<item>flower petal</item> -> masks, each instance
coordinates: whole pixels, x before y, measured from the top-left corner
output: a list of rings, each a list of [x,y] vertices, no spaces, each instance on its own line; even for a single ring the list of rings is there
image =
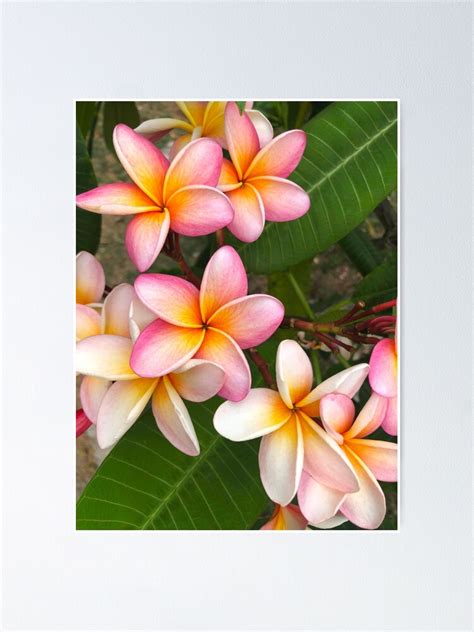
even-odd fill
[[[153,263],[161,251],[169,231],[170,223],[170,217],[168,211],[166,210],[162,212],[152,212],[138,215],[133,218],[128,225],[126,231],[125,245],[129,256],[136,267],[140,272],[146,271]]]
[[[198,455],[200,451],[199,444],[190,416],[183,402],[167,377],[163,377],[160,381],[153,394],[152,403],[153,414],[160,430],[173,446],[188,455],[193,456]]]
[[[132,346],[131,339],[120,336],[102,334],[86,338],[77,343],[76,348],[76,372],[87,375],[113,380],[128,380],[138,378],[130,366],[130,357]]]
[[[119,124],[115,128],[113,134],[113,142],[118,157],[124,168],[130,177],[140,189],[160,207],[163,207],[163,185],[169,162],[163,154],[153,143],[123,124]]]
[[[101,317],[102,317],[102,333],[107,334],[112,334],[120,336],[129,337],[130,333],[129,319],[130,309],[132,301],[135,297],[135,292],[133,286],[127,283],[123,283],[113,288],[104,301]]]
[[[144,274],[137,277],[135,281],[135,290],[140,300],[161,319],[172,324],[183,327],[202,327],[199,305],[199,292],[194,285],[182,278],[166,274]]]
[[[246,177],[251,178],[259,176],[274,176],[283,178],[287,178],[294,170],[302,158],[306,145],[306,134],[300,130],[291,130],[276,137],[264,147],[260,151],[253,160],[247,172]]]
[[[371,471],[378,480],[388,482],[397,482],[397,466],[398,445],[387,441],[364,439],[354,439],[345,443],[350,447]]]
[[[202,135],[208,137],[214,138],[222,147],[226,147],[224,123],[224,117],[226,102],[224,101],[209,101],[206,107],[202,127]]]
[[[169,157],[171,161],[175,158],[178,153],[188,144],[193,140],[193,136],[189,133],[178,137],[174,142],[171,147],[169,151]]]
[[[268,523],[262,526],[259,530],[302,530],[306,529],[308,522],[301,512],[298,506],[289,504],[290,505],[282,506],[278,505],[276,511]]]
[[[398,365],[395,341],[391,339],[383,339],[376,344],[372,352],[370,359],[370,363],[369,381],[372,388],[377,394],[390,398],[397,395],[397,365]]]
[[[135,128],[135,132],[150,140],[156,140],[161,137],[167,132],[173,129],[181,129],[192,133],[193,126],[189,123],[180,119],[168,118],[158,118],[145,121]]]
[[[194,127],[202,125],[207,105],[206,101],[176,101],[176,104],[190,122]]]
[[[240,113],[237,103],[229,102],[226,107],[225,112],[225,131],[227,146],[233,163],[236,169],[239,179],[242,179],[252,161],[260,150],[259,139],[255,128],[251,120],[246,112]]]
[[[306,471],[303,471],[298,489],[298,502],[303,515],[307,518],[308,522],[314,525],[330,519],[336,514],[346,495],[345,493],[322,484],[313,479]]]
[[[271,141],[273,137],[273,128],[270,122],[263,113],[257,110],[250,109],[246,109],[246,114],[247,114],[256,130],[258,136],[259,142],[259,146],[263,147]]]
[[[336,393],[331,393],[323,397],[320,401],[320,416],[324,427],[329,434],[339,443],[343,443],[342,434],[350,428],[354,419],[355,411],[355,406],[351,399],[345,395]]]
[[[233,208],[225,194],[212,187],[200,185],[192,185],[179,190],[171,196],[167,202],[167,207],[170,214],[172,230],[182,235],[189,236],[197,236],[206,235],[226,226],[232,221],[234,214]]]
[[[313,372],[310,360],[305,352],[297,342],[293,340],[284,340],[279,344],[276,359],[276,372],[278,389],[282,398],[290,409],[300,401],[311,389],[313,377]]]
[[[359,457],[345,445],[345,451],[356,473],[360,488],[359,491],[347,495],[341,507],[341,512],[352,522],[359,527],[367,529],[375,529],[379,527],[383,520],[386,512],[386,506],[385,497],[382,490],[371,472]]]
[[[257,240],[263,230],[265,222],[265,216],[263,202],[257,190],[250,184],[245,184],[239,188],[230,191],[226,194],[232,205],[234,212],[234,219],[229,223],[228,228],[236,237],[242,241],[249,243]]]
[[[261,197],[265,211],[265,219],[273,221],[280,222],[293,220],[302,216],[309,210],[311,202],[309,196],[300,186],[286,179],[274,177],[259,177],[253,178],[248,181],[257,190]]]
[[[268,496],[275,502],[284,505],[289,504],[298,489],[303,466],[303,442],[300,424],[296,416],[292,415],[291,419],[280,428],[264,436],[261,441],[259,453],[259,464],[262,483]]]
[[[168,376],[173,386],[179,395],[186,400],[194,402],[202,402],[207,400],[214,396],[223,386],[225,379],[225,374],[222,368],[214,363],[196,359],[192,359]]]
[[[348,521],[346,517],[340,512],[338,512],[331,518],[317,524],[311,525],[321,529],[331,529],[336,527]]]
[[[83,410],[92,423],[96,423],[99,407],[108,389],[112,385],[111,381],[101,378],[86,375],[82,378],[80,389],[80,399]]]
[[[123,436],[138,418],[148,403],[157,384],[157,380],[140,378],[132,381],[117,382],[110,387],[103,399],[98,412],[97,421],[97,439],[99,446],[103,449],[110,447]]]
[[[78,195],[76,199],[77,206],[88,211],[108,215],[130,215],[157,210],[157,204],[137,186],[131,183],[116,183],[102,185],[91,190]]]
[[[271,296],[262,294],[256,294],[237,298],[218,309],[208,320],[208,325],[216,329],[224,331],[230,335],[243,350],[260,344],[269,338],[276,330],[282,321],[284,314],[284,306],[279,300]]]
[[[142,330],[157,318],[157,315],[145,306],[139,298],[135,295],[130,305],[129,320],[129,335],[134,343]]]
[[[200,306],[202,319],[205,323],[217,309],[235,299],[246,295],[248,290],[246,272],[242,262],[235,249],[230,246],[223,246],[214,253],[207,264],[202,280],[200,294]]]
[[[240,187],[241,185],[236,171],[234,166],[229,160],[224,158],[220,175],[218,185],[220,191],[227,192]]]
[[[99,261],[91,254],[85,251],[80,251],[76,257],[76,303],[85,304],[100,302],[104,293],[105,285],[105,276],[103,268]]]
[[[396,436],[398,431],[398,397],[394,397],[387,400],[387,408],[386,413],[381,425],[384,431],[389,435]]]
[[[302,408],[307,415],[311,417],[319,416],[319,400],[325,395],[331,393],[340,393],[346,395],[352,399],[356,393],[357,393],[369,372],[369,364],[359,364],[344,370],[328,378],[311,391],[305,398],[298,403],[298,407]]]
[[[221,397],[234,401],[240,401],[248,394],[251,384],[251,376],[249,367],[246,359],[241,350],[232,338],[224,332],[218,331],[210,328],[206,330],[205,338],[196,355],[196,359],[204,359],[215,363],[222,367],[226,374],[224,384],[218,393]]]
[[[179,327],[159,319],[156,319],[141,332],[134,345],[130,363],[136,373],[143,377],[158,377],[174,371],[193,357],[201,345],[205,333],[203,329]]]
[[[76,342],[88,337],[97,335],[101,333],[101,315],[94,309],[86,305],[76,304]]]
[[[358,488],[358,483],[352,467],[345,454],[336,442],[321,428],[312,420],[303,413],[299,412],[304,442],[304,469],[318,482],[343,492],[355,492]]]
[[[285,405],[276,391],[265,388],[253,388],[244,399],[238,402],[227,401],[220,405],[214,416],[214,426],[219,434],[233,441],[241,441],[250,440],[270,433],[278,429],[290,419],[291,412]]]
[[[192,185],[203,185],[213,187],[217,185],[222,165],[223,156],[221,147],[214,141],[208,138],[198,138],[188,144],[179,151],[172,161],[165,178],[164,187],[164,200],[166,204],[169,199],[175,192],[184,187]]]
[[[372,394],[358,415],[353,424],[345,433],[344,437],[346,440],[354,438],[362,438],[374,432],[381,424],[385,415],[387,407],[387,400],[373,392]]]

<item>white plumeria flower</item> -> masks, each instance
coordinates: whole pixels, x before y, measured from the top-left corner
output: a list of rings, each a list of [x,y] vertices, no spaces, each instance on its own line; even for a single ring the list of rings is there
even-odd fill
[[[288,505],[298,489],[303,469],[310,472],[314,479],[345,494],[357,491],[359,487],[352,465],[335,440],[311,418],[319,416],[319,400],[328,393],[343,393],[352,398],[359,389],[367,375],[369,368],[367,364],[361,364],[345,370],[331,377],[312,390],[313,372],[309,358],[296,341],[286,340],[280,343],[277,354],[276,368],[278,392],[267,388],[252,389],[246,398],[239,402],[226,402],[219,407],[214,416],[214,424],[217,431],[225,437],[235,441],[242,441],[262,437],[259,455],[259,463],[262,482],[267,493],[272,500],[281,505]]]

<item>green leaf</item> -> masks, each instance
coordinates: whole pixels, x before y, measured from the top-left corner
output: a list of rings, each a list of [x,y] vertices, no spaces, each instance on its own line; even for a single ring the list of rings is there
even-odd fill
[[[285,314],[293,316],[298,316],[308,318],[305,307],[302,301],[299,297],[287,273],[274,273],[268,276],[268,293],[282,301],[285,307]],[[291,273],[305,296],[309,296],[311,281],[312,258],[289,268],[287,272]]]
[[[377,267],[371,272],[356,286],[353,296],[353,300],[361,300],[365,301],[367,305],[375,305],[397,297],[397,256],[396,252],[392,252],[386,261]]]
[[[85,250],[93,254],[97,251],[100,242],[101,224],[101,215],[83,210],[76,207],[76,252]],[[89,190],[97,186],[97,181],[94,172],[79,125],[76,125],[76,194]]]
[[[146,413],[120,441],[108,456],[84,491],[78,503],[76,516],[78,529],[251,529],[269,501],[259,479],[258,458],[258,441],[236,443],[229,441],[217,434],[212,425],[213,413],[222,400],[215,398],[203,404],[186,403],[200,440],[201,452],[197,457],[186,456],[171,445],[158,430],[151,412]]]
[[[376,267],[382,263],[383,257],[382,253],[375,247],[371,238],[363,231],[361,227],[358,227],[341,240],[339,244],[355,267],[364,275],[368,274]]]
[[[120,123],[126,124],[133,129],[140,124],[140,116],[135,102],[104,102],[103,119],[103,127],[104,139],[107,146],[112,152],[115,152],[112,139],[115,126]]]
[[[94,101],[86,101],[84,102],[76,102],[76,121],[81,131],[83,138],[87,139],[88,135],[97,112],[98,107],[99,103]]]
[[[369,213],[397,186],[397,102],[336,102],[325,108],[304,126],[308,140],[305,155],[291,178],[309,193],[311,200],[310,212],[298,220],[280,223],[268,222],[262,235],[256,242],[240,245],[239,252],[248,270],[253,272],[264,273],[279,271],[322,252],[349,233],[366,218]]]

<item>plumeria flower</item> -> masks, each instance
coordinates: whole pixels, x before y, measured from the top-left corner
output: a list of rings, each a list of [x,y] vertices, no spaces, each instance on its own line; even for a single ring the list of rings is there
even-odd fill
[[[170,229],[181,235],[196,236],[209,234],[227,225],[233,219],[233,211],[226,196],[216,189],[223,159],[221,147],[214,141],[206,138],[195,140],[179,151],[171,163],[157,147],[125,125],[121,124],[114,128],[113,141],[118,158],[134,183],[119,183],[103,185],[77,196],[77,205],[86,210],[102,214],[121,215],[135,215],[127,227],[125,243],[129,256],[139,271],[145,271],[151,266],[160,252]]]
[[[385,416],[381,424],[383,429],[390,435],[397,435],[398,419],[397,407],[398,399],[398,386],[397,382],[398,364],[397,344],[396,340],[386,338],[378,342],[373,349],[369,363],[370,367],[369,376],[369,380],[372,390],[381,398],[387,400],[387,407]]]
[[[184,119],[168,118],[160,118],[148,120],[139,125],[135,130],[149,140],[156,141],[173,129],[182,129],[185,133],[176,140],[170,150],[171,158],[188,143],[200,137],[209,137],[218,142],[222,147],[226,147],[224,121],[224,112],[227,101],[196,102],[191,101],[187,102],[177,101],[177,105],[185,117]],[[259,136],[260,143],[262,147],[273,138],[273,129],[269,121],[261,112],[254,110],[252,102],[246,102],[245,109],[256,129]]]
[[[300,186],[286,179],[296,168],[302,157],[306,144],[306,134],[300,130],[292,130],[279,135],[263,147],[261,147],[256,129],[246,111],[241,115],[236,103],[228,103],[225,112],[225,129],[228,149],[232,161],[224,159],[219,185],[220,190],[225,192],[232,204],[235,214],[228,228],[237,238],[245,242],[254,242],[263,231],[265,219],[278,222],[293,220],[305,214],[310,206],[310,197]]]
[[[259,345],[271,336],[281,323],[284,315],[284,308],[281,302],[274,297],[262,294],[247,295],[248,287],[245,269],[236,251],[231,246],[224,246],[215,252],[206,266],[200,290],[184,279],[164,274],[142,274],[135,280],[135,287],[138,297],[155,315],[156,319],[138,337],[132,353],[131,366],[136,373],[144,377],[165,375],[192,358],[214,362],[224,369],[226,376],[224,383],[218,394],[225,398],[237,401],[246,396],[250,389],[251,377],[249,366],[242,350]]]
[[[264,387],[252,389],[246,398],[239,403],[225,402],[217,410],[214,417],[214,425],[217,431],[225,437],[234,441],[242,441],[262,437],[259,454],[259,463],[262,482],[267,494],[275,503],[286,505],[292,500],[298,488],[303,468],[322,484],[327,485],[344,494],[358,490],[359,486],[351,463],[336,441],[311,418],[319,416],[319,402],[326,393],[344,393],[350,398],[358,391],[368,372],[368,365],[362,364],[347,369],[331,377],[312,389],[313,373],[309,358],[295,340],[284,340],[278,347],[276,365],[278,392]]]
[[[308,524],[308,520],[303,515],[297,505],[290,504],[286,506],[282,506],[277,504],[274,512],[270,520],[261,527],[261,530],[305,530]]]
[[[135,335],[150,322],[155,319],[155,315],[141,305],[134,294],[127,298],[124,293],[119,297],[121,310],[116,306],[115,314],[121,316],[121,334],[107,333],[85,338],[76,345],[76,370],[90,379],[108,380],[108,387],[98,403],[86,400],[90,393],[84,394],[81,388],[81,402],[85,412],[95,406],[98,445],[102,448],[110,447],[123,436],[138,418],[151,399],[152,410],[159,429],[176,448],[191,456],[199,455],[199,443],[190,417],[182,398],[195,402],[202,402],[215,395],[221,388],[224,381],[224,371],[214,363],[197,359],[193,359],[166,376],[143,378],[134,373],[130,366],[130,359]]]
[[[101,307],[101,303],[105,288],[105,276],[103,268],[99,261],[91,254],[85,251],[80,251],[76,257],[76,340],[79,340],[90,335],[100,333],[100,315],[98,311]]]
[[[387,402],[376,395],[371,396],[354,421],[355,408],[350,396],[339,393],[329,393],[320,400],[320,416],[323,426],[327,432],[338,444],[350,462],[358,480],[359,490],[355,492],[346,494],[342,491],[315,479],[311,472],[306,468],[302,476],[298,492],[298,500],[301,510],[312,525],[334,517],[344,517],[360,527],[368,529],[374,529],[381,525],[386,512],[385,496],[377,480],[392,482],[397,481],[397,444],[365,438],[378,428],[386,412]]]

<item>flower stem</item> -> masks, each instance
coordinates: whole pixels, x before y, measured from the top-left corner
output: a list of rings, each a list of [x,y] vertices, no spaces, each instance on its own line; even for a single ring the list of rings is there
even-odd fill
[[[269,388],[276,389],[276,385],[268,365],[264,359],[257,350],[256,348],[249,348],[248,352],[252,360],[257,368],[261,374],[265,383]]]
[[[312,349],[310,353],[311,360],[314,374],[316,380],[316,384],[320,384],[322,380],[322,377],[320,364],[319,359],[318,352],[316,349]]]
[[[301,304],[305,312],[306,316],[312,320],[314,320],[315,316],[313,311],[306,298],[304,293],[301,288],[298,282],[294,276],[291,272],[287,271],[287,276]]]

